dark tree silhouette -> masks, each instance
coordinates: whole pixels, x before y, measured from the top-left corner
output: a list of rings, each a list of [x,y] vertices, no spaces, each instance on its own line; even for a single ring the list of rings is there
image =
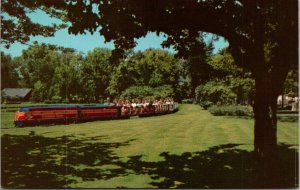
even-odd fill
[[[26,41],[28,35],[43,34],[49,34],[44,29],[48,29],[39,26],[35,27],[25,13],[37,9],[42,9],[52,16],[58,17],[70,22],[69,32],[73,34],[81,34],[87,31],[94,32],[100,27],[100,34],[104,36],[107,42],[113,40],[116,48],[113,55],[121,55],[126,50],[134,47],[136,38],[143,37],[149,32],[163,33],[170,37],[164,45],[171,45],[174,41],[171,37],[189,34],[191,38],[197,38],[200,31],[212,33],[226,38],[230,45],[230,50],[236,64],[250,70],[255,78],[255,85],[256,91],[254,99],[255,126],[254,133],[255,138],[254,142],[257,155],[264,163],[268,163],[276,149],[277,145],[276,130],[277,132],[276,99],[282,88],[289,69],[291,65],[296,65],[298,61],[298,0],[171,0],[160,1],[156,0],[96,0],[84,1],[78,0],[48,1],[4,0],[2,3],[3,11],[12,17],[2,20],[2,37],[4,42],[11,43],[15,41]],[[17,30],[12,31],[12,18],[18,18]],[[272,172],[272,167],[267,164],[262,164],[262,170]]]

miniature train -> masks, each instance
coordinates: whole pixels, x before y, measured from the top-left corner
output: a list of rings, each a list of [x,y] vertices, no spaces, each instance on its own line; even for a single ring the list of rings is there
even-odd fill
[[[101,104],[91,105],[73,105],[51,106],[37,106],[21,107],[15,114],[14,123],[16,127],[30,126],[34,125],[49,124],[56,124],[60,123],[67,124],[73,122],[81,122],[98,120],[105,119],[128,119],[132,116],[137,116],[142,117],[172,113],[178,110],[178,106],[177,102],[172,104],[155,105],[141,106],[127,106],[105,105]]]

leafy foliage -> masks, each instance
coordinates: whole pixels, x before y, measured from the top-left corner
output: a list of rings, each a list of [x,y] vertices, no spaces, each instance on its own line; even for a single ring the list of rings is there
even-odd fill
[[[201,84],[203,84],[212,78],[212,72],[213,68],[209,63],[208,65],[210,59],[212,55],[212,50],[213,48],[212,41],[207,45],[204,39],[206,36],[206,34],[200,32],[192,35],[189,30],[183,30],[180,34],[174,35],[169,35],[167,40],[161,44],[166,47],[172,45],[177,51],[176,56],[181,57],[185,59],[184,63],[183,61],[184,78],[188,83],[189,88],[188,91],[190,92],[194,92],[196,87]],[[194,98],[194,93],[189,93],[189,98]],[[197,36],[199,37],[194,37],[193,35]]]
[[[142,96],[154,98],[176,96],[176,92],[180,92],[179,87],[180,76],[182,75],[181,66],[182,60],[174,57],[174,55],[162,50],[149,49],[143,52],[131,52],[128,56],[126,60],[120,60],[119,64],[111,62],[112,51],[104,48],[97,48],[88,53],[86,57],[72,49],[59,47],[53,45],[39,44],[35,42],[34,45],[23,51],[22,56],[12,59],[7,55],[8,61],[4,58],[5,63],[2,67],[11,62],[10,69],[15,72],[19,70],[22,86],[34,89],[31,100],[37,102],[42,102],[46,100],[53,103],[52,97],[62,97],[56,101],[73,102],[101,102],[108,97],[112,98],[121,95],[138,97]],[[15,78],[14,82],[19,82]],[[9,87],[14,87],[10,83]],[[5,81],[9,81],[6,77]]]
[[[229,53],[228,49],[222,49],[214,56],[212,58],[209,63],[211,65],[212,69],[212,77],[213,79],[223,81],[228,84],[228,86],[236,95],[237,100],[236,103],[239,104],[243,103],[248,100],[251,99],[254,93],[254,80],[251,74],[247,69],[243,68],[243,69],[234,64],[234,60],[230,53]]]
[[[210,76],[205,83],[198,86],[195,90],[196,100],[202,107],[206,109],[211,105],[236,104],[247,104],[253,93],[254,85],[254,81],[252,78],[250,73],[236,66],[232,57],[228,51],[228,49],[221,49],[217,54],[212,56],[208,62],[210,68],[208,71]]]
[[[45,87],[41,81],[39,79],[34,85],[34,89],[32,94],[31,101],[37,102],[41,102],[45,99],[47,91],[46,93],[46,91]]]
[[[41,2],[28,1],[20,0],[21,1],[15,0],[3,0],[1,3],[1,12],[5,13],[1,15],[1,29],[2,34],[1,38],[1,42],[4,46],[8,48],[12,44],[15,42],[19,42],[25,44],[29,42],[31,36],[36,36],[40,35],[45,36],[54,36],[56,31],[67,27],[67,25],[63,23],[59,24],[45,25],[33,22],[29,17],[28,14],[33,12],[37,10],[42,10],[48,13],[52,17],[63,19],[64,14],[62,10],[55,10],[55,8],[61,7],[58,2],[55,7],[51,6],[46,6]]]
[[[166,51],[154,49],[149,49],[141,52],[134,53],[119,64],[112,73],[111,79],[107,88],[108,91],[111,95],[116,96],[125,90],[133,86],[146,86],[154,88],[164,85],[170,85],[173,89],[177,88],[180,78],[181,73],[180,66],[181,60],[174,58],[174,56]]]
[[[8,55],[4,54],[1,50],[1,89],[10,87],[10,88],[19,86],[18,85],[18,74],[16,70],[16,64],[10,55]]]
[[[248,106],[232,105],[228,105],[230,106],[212,106],[208,108],[208,111],[212,114],[216,116],[253,116],[253,112],[251,110]]]
[[[60,96],[65,98],[65,99],[69,98],[73,94],[77,94],[79,90],[78,91],[79,83],[79,75],[78,68],[82,64],[83,58],[81,54],[77,54],[73,49],[59,47],[52,45],[41,44],[35,43],[34,46],[30,46],[28,49],[24,50],[21,56],[16,58],[17,66],[20,72],[24,86],[29,87],[34,89],[33,100],[38,101],[42,101],[46,99],[51,99],[52,96]]]
[[[154,97],[157,99],[170,97],[174,97],[175,93],[174,95],[174,91],[172,87],[173,86],[168,85],[162,85],[164,86],[159,86],[155,88],[154,89]]]
[[[62,99],[62,97],[56,95],[56,96],[51,97],[52,102],[55,103],[60,103]]]
[[[236,102],[236,97],[232,90],[223,82],[214,81],[210,81],[204,85],[198,86],[195,91],[196,95],[196,99],[198,103],[205,102],[210,102],[214,104],[219,105],[234,104],[235,100]]]
[[[183,99],[181,102],[181,103],[186,104],[192,104],[193,103],[193,99]]]
[[[123,91],[121,95],[122,98],[126,99],[139,98],[139,99],[144,98],[152,97],[153,95],[153,88],[152,88],[148,86],[133,86]]]
[[[283,93],[287,94],[291,92],[297,93],[298,91],[298,80],[299,74],[298,69],[298,65],[294,65],[296,66],[292,66],[291,70],[288,72],[287,77],[284,83],[284,86]]]
[[[111,50],[103,48],[97,48],[90,52],[89,52],[85,60],[82,64],[80,70],[80,82],[82,89],[82,91],[87,92],[84,94],[90,97],[89,99],[93,98],[95,100],[109,96],[109,94],[106,89],[107,88],[112,77],[113,70],[115,66],[115,65],[111,64],[110,60],[109,59],[111,55]]]
[[[136,98],[143,99],[141,98],[153,100],[163,98],[172,97],[174,96],[174,92],[171,86],[169,85],[163,85],[165,86],[155,87],[155,88],[147,86],[133,86],[129,88],[122,92],[121,97],[121,98],[128,99]]]

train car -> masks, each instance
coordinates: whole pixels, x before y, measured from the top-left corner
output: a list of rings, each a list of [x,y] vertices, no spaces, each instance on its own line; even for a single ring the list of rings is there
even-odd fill
[[[77,110],[76,106],[32,106],[28,107],[22,107],[16,112],[15,117],[15,126],[22,127],[22,126],[31,125],[36,125],[46,123],[63,122],[69,120],[76,119],[77,114]]]
[[[129,115],[125,115],[121,113],[121,107],[116,106],[104,105],[82,105],[78,106],[74,105],[69,105],[65,106],[37,106],[21,107],[15,114],[15,118],[14,122],[16,127],[21,127],[31,125],[36,125],[48,123],[61,123],[78,122],[92,120],[106,119],[127,118],[129,117]]]
[[[127,119],[131,116],[136,116],[143,117],[171,113],[177,110],[178,106],[177,104],[169,105],[160,105],[138,106],[134,107],[130,106],[122,106],[97,104],[95,105],[79,105],[45,106],[37,106],[21,107],[15,114],[14,123],[16,127],[20,127],[32,125],[37,125],[49,123],[62,123],[66,124],[72,122],[81,122],[97,120],[104,119]]]

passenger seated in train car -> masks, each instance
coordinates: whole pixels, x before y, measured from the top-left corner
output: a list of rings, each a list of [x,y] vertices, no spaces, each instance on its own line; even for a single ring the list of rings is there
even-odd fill
[[[163,111],[163,99],[161,99],[158,101],[159,109],[161,111]]]
[[[147,100],[145,100],[142,102],[144,107],[147,107],[149,104],[149,100],[145,99]]]
[[[121,105],[122,109],[121,108],[122,113],[127,114],[129,113],[129,106],[130,104],[126,102],[129,101],[124,99],[121,101]]]
[[[142,106],[143,105],[141,99],[138,99],[136,105],[137,106]]]
[[[142,105],[144,109],[144,112],[148,113],[149,112],[150,112],[149,100],[146,99],[142,101]]]
[[[161,103],[159,98],[157,101],[157,105],[160,112],[161,110]]]
[[[147,100],[142,99],[144,100],[142,100],[142,104],[143,106],[145,111],[147,112],[149,109],[148,110]]]
[[[111,105],[117,105],[118,104],[118,100],[116,98],[113,100],[114,101],[109,104]]]
[[[169,96],[168,100],[167,105],[168,103],[169,110],[172,111],[172,109],[171,98]]]
[[[115,99],[113,103],[114,106],[117,106],[117,111],[118,109],[117,114],[118,112],[118,117],[120,117],[121,116],[123,111],[122,108],[121,100]]]
[[[111,106],[116,105],[116,101],[118,100],[114,99],[111,103],[109,96],[106,100],[106,104],[105,102],[104,105],[108,105]]]
[[[105,100],[107,101],[103,104],[106,105],[110,105],[111,101],[110,103],[110,98],[109,97]]]
[[[166,101],[166,103],[168,111],[172,111],[171,99],[169,98],[167,98]]]
[[[148,105],[151,106],[153,106],[153,102],[154,104],[153,100],[150,100]]]
[[[130,99],[129,101],[128,98],[125,102],[125,105],[128,107],[132,106],[131,105]]]
[[[137,99],[136,102],[136,107],[135,108],[136,114],[140,114],[142,110],[141,109],[142,104],[141,103],[141,99]]]
[[[152,108],[153,106],[153,101],[152,100],[148,100],[148,102],[146,104],[149,112]]]
[[[170,98],[168,99],[169,103],[169,107],[170,111],[173,111],[173,103],[172,98]]]
[[[166,105],[166,99],[162,99],[162,101],[161,106],[163,111],[166,111],[167,110]]]
[[[167,111],[168,111],[168,108],[167,99],[164,99],[163,104],[164,110]]]
[[[137,105],[136,100],[134,99],[132,99],[131,104],[131,105],[134,109]]]
[[[122,100],[118,99],[120,100],[118,100],[116,105],[119,106],[123,106]]]
[[[165,100],[165,104],[169,105],[170,103],[169,98],[166,98]]]
[[[155,109],[155,112],[159,112],[159,101],[157,99],[153,101],[153,105]]]
[[[136,101],[133,97],[133,99],[131,99],[130,106],[130,115],[135,115],[136,113]]]

